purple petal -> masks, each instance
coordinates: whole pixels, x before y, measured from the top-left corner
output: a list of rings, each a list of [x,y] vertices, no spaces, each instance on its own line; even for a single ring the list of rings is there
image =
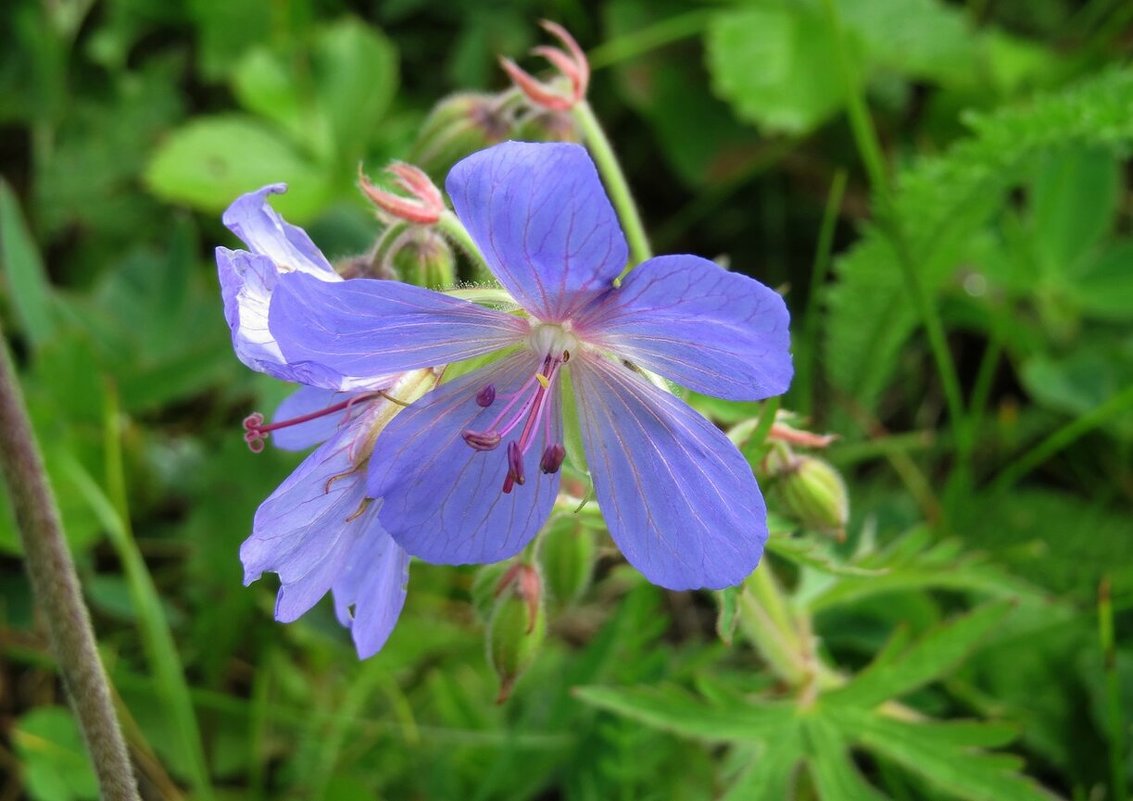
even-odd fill
[[[277,599],[276,619],[290,623],[306,612],[326,593],[345,570],[348,558],[358,540],[379,531],[375,503],[359,514],[365,499],[365,484],[362,473],[356,472],[348,451],[358,431],[349,428],[311,454],[258,509],[254,520],[253,533],[241,546],[240,555],[245,571],[245,585],[256,581],[264,571],[280,574],[281,586]]]
[[[218,247],[215,252],[226,320],[231,330],[234,349],[238,358],[250,368],[280,379],[338,390],[366,389],[381,385],[389,379],[383,376],[344,376],[310,364],[291,364],[283,355],[277,342],[268,325],[268,315],[271,299],[279,281],[278,268],[265,256]]]
[[[728,271],[703,258],[687,255],[654,257],[631,271],[620,286],[580,315],[575,328],[589,340],[695,391],[733,400],[756,400],[785,393],[793,376],[787,310],[781,295],[750,277]]]
[[[287,223],[267,202],[268,195],[286,192],[286,184],[273,184],[243,195],[236,199],[222,215],[223,224],[240,238],[253,253],[266,256],[283,272],[295,270],[322,277],[326,280],[340,280],[331,266],[303,229]]]
[[[480,249],[496,277],[526,310],[544,322],[558,322],[610,287],[627,263],[628,249],[615,212],[608,199],[594,165],[585,148],[577,144],[507,142],[473,154],[454,166],[445,183],[457,214]]]
[[[720,588],[740,583],[758,564],[767,536],[765,504],[748,463],[721,431],[678,399],[620,365],[596,359],[579,359],[570,363],[586,453],[596,495],[611,535],[628,560],[652,582],[669,589]]]
[[[486,430],[521,388],[530,382],[540,364],[539,357],[526,350],[441,386],[398,414],[378,438],[370,463],[369,494],[384,499],[379,519],[395,541],[412,554],[432,563],[455,564],[493,562],[508,558],[522,550],[548,518],[559,486],[559,474],[543,474],[538,463],[547,443],[542,429],[524,458],[526,482],[506,494],[501,491],[508,470],[507,445],[518,438],[519,430],[514,430],[493,450],[475,450],[462,439],[463,430]],[[551,438],[558,440],[562,415],[556,394],[545,412]],[[479,391],[490,384],[497,392],[493,404],[485,409],[476,402]]]
[[[270,329],[288,362],[308,364],[315,373],[326,372],[341,376],[379,375],[445,364],[482,355],[519,342],[527,333],[529,325],[517,317],[425,289],[394,281],[358,279],[330,284],[300,273],[282,275],[270,304]]]
[[[359,657],[365,659],[380,651],[395,626],[405,601],[410,557],[383,531],[375,524],[365,537],[359,539],[351,553],[344,569],[332,587],[336,612],[340,622],[350,630]]]

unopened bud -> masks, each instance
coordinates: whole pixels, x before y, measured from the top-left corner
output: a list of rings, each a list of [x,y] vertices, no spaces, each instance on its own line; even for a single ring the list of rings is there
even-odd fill
[[[552,83],[541,82],[509,59],[501,58],[500,63],[514,83],[524,94],[530,103],[538,107],[554,111],[568,111],[585,98],[590,76],[590,67],[584,52],[566,29],[551,21],[543,21],[540,25],[563,45],[563,49],[546,46],[538,46],[532,49],[532,54],[542,56],[557,70],[559,81]]]
[[[434,230],[416,227],[390,245],[389,263],[402,281],[431,289],[447,289],[453,286],[456,279],[454,254],[448,242]]]
[[[582,132],[575,119],[569,112],[548,110],[536,108],[518,118],[511,134],[512,138],[521,141],[544,142],[582,142]]]
[[[848,495],[844,481],[836,469],[825,461],[816,457],[792,455],[789,466],[780,470],[771,487],[773,500],[777,501],[783,512],[795,518],[809,529],[842,537],[848,520]]]
[[[490,622],[502,579],[512,566],[505,562],[485,564],[478,569],[473,580],[470,592],[473,608],[480,621],[486,625]]]
[[[504,575],[493,612],[488,634],[488,654],[490,663],[500,680],[500,690],[496,703],[503,703],[510,695],[516,681],[532,664],[545,638],[546,630],[546,615],[542,597],[541,581],[537,570],[530,565],[521,563],[515,565]]]
[[[583,595],[590,585],[597,554],[597,547],[593,532],[579,521],[576,516],[570,515],[554,519],[546,531],[541,535],[540,556],[542,571],[549,593],[557,602],[565,606],[573,604]]]
[[[442,179],[456,162],[471,154],[508,138],[511,127],[511,111],[502,96],[479,93],[460,93],[446,97],[437,103],[423,124],[410,150],[410,160],[438,180]]]
[[[435,225],[445,210],[443,196],[424,171],[411,164],[396,162],[385,169],[386,174],[392,177],[394,184],[405,194],[401,194],[374,185],[359,167],[359,185],[363,193],[379,210],[379,216],[388,221],[402,221],[418,225]]]

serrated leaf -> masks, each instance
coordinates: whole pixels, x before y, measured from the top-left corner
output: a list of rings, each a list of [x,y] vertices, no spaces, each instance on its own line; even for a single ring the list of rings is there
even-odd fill
[[[1004,193],[1025,176],[1037,157],[1054,147],[1075,143],[1116,152],[1133,144],[1133,70],[1113,70],[1058,93],[1036,97],[1026,106],[1003,109],[991,115],[971,118],[973,135],[939,156],[923,158],[898,175],[893,203],[906,238],[908,255],[924,289],[934,295],[964,261],[973,235],[1002,206]],[[869,227],[855,248],[835,262],[839,279],[829,291],[829,314],[825,340],[826,360],[832,384],[871,409],[897,366],[896,353],[920,322],[908,295],[898,254],[882,229]]]
[[[851,799],[855,801],[884,801],[885,797],[867,783],[853,762],[846,739],[834,724],[818,714],[812,714],[804,719],[804,730],[808,746],[808,767],[821,801],[841,801]]]
[[[1018,771],[1023,761],[1010,755],[984,753],[972,750],[972,746],[982,744],[972,739],[998,744],[1006,732],[996,726],[980,733],[978,724],[952,724],[900,721],[860,710],[840,711],[835,713],[842,731],[855,743],[881,755],[954,797],[966,801],[1052,801],[1055,797]]]
[[[765,545],[767,550],[801,566],[809,567],[830,575],[839,576],[869,577],[882,576],[890,571],[886,568],[869,568],[846,564],[839,561],[831,555],[823,544],[807,538],[772,534]]]
[[[157,150],[146,169],[145,179],[152,191],[167,201],[185,204],[209,213],[219,213],[239,195],[271,183],[283,182],[289,185],[291,191],[272,200],[277,210],[295,223],[310,219],[326,201],[327,181],[316,165],[308,161],[288,142],[256,120],[238,114],[199,118],[172,133]]]
[[[773,8],[747,8],[725,11],[713,16],[706,34],[707,60],[715,93],[731,104],[740,117],[759,126],[766,133],[804,134],[827,120],[841,107],[844,97],[843,83],[835,78],[838,73],[835,43],[827,22],[820,15]]]
[[[620,688],[590,686],[574,688],[574,695],[586,703],[676,734],[714,742],[737,740],[760,740],[773,736],[784,726],[789,725],[794,714],[793,706],[785,704],[765,704],[724,708],[713,707],[675,687],[659,688],[642,687]]]
[[[18,200],[6,180],[0,179],[0,271],[5,281],[8,300],[22,331],[33,346],[39,347],[52,337],[56,326],[53,295],[39,251],[25,223]]]
[[[865,707],[871,707],[890,699],[898,698],[947,674],[960,662],[993,630],[1000,624],[1013,607],[1013,603],[1002,601],[985,605],[968,614],[943,624],[919,639],[899,656],[877,661],[858,674],[845,686],[824,696],[828,703]]]

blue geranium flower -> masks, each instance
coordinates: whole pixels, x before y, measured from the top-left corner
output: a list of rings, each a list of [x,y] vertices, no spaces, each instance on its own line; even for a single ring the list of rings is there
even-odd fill
[[[276,619],[288,623],[303,615],[329,591],[333,593],[337,616],[350,630],[360,658],[380,651],[396,622],[405,600],[410,556],[387,535],[365,490],[365,470],[376,434],[400,407],[388,398],[410,397],[435,384],[432,370],[341,376],[286,360],[270,331],[266,315],[281,274],[295,273],[332,286],[345,283],[302,230],[285,222],[267,203],[268,195],[284,191],[284,185],[272,185],[238,198],[223,215],[224,224],[244,241],[249,250],[215,249],[224,306],[237,356],[249,367],[281,379],[306,384],[282,402],[269,426],[256,414],[245,422],[247,442],[257,451],[267,435],[280,448],[300,451],[322,443],[256,511],[252,534],[240,547],[247,585],[266,572],[276,572],[281,578],[275,613]]]
[[[557,495],[564,452],[563,406],[577,416],[594,490],[612,537],[630,562],[655,584],[674,589],[730,586],[742,581],[758,563],[767,534],[765,505],[748,463],[721,431],[644,373],[641,367],[699,392],[737,400],[759,399],[785,392],[792,376],[787,311],[779,295],[759,282],[692,255],[648,259],[616,286],[628,258],[625,238],[588,153],[578,145],[507,142],[473,155],[454,166],[446,185],[458,215],[498,279],[521,307],[512,314],[403,284],[368,280],[327,282],[300,270],[281,275],[270,303],[269,330],[288,364],[339,380],[445,364],[498,352],[499,358],[426,394],[391,421],[378,439],[369,467],[367,494],[380,500],[379,521],[408,553],[438,564],[500,561],[521,551],[547,519]]]

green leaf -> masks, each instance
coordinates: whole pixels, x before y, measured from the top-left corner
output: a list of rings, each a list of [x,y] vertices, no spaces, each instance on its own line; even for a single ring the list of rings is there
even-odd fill
[[[932,79],[947,84],[973,83],[976,79],[977,56],[982,41],[969,28],[964,10],[933,0],[858,0],[840,3],[843,25],[863,38],[870,64],[893,70],[911,78]]]
[[[353,162],[363,155],[366,143],[372,139],[393,98],[398,83],[396,50],[386,37],[374,28],[354,19],[344,19],[321,30],[316,34],[312,55],[312,70],[317,101],[334,134],[340,162]]]
[[[793,720],[790,725],[786,726],[764,745],[751,765],[735,782],[723,797],[721,801],[781,801],[798,797],[795,788],[795,780],[805,753],[800,727]]]
[[[158,149],[146,169],[145,178],[152,191],[164,200],[185,204],[210,213],[219,213],[240,194],[257,189],[269,183],[284,182],[291,188],[288,193],[273,200],[273,204],[281,213],[298,223],[310,219],[325,204],[328,187],[327,180],[316,166],[299,154],[292,145],[260,123],[248,117],[230,115],[199,118],[172,133]]]
[[[1067,286],[1067,291],[1086,315],[1102,320],[1121,322],[1133,321],[1133,241],[1125,239],[1118,241],[1086,265],[1079,276]]]
[[[9,303],[23,332],[35,348],[41,346],[53,335],[55,328],[54,300],[43,262],[32,236],[24,221],[18,200],[6,180],[0,179],[0,274],[5,280]]]
[[[1038,786],[1033,780],[1018,773],[1023,761],[1010,755],[982,753],[971,749],[980,746],[1001,744],[1009,734],[1009,730],[994,724],[919,722],[900,721],[861,710],[832,711],[843,732],[856,743],[888,759],[947,793],[964,801],[1052,801],[1054,796]]]
[[[801,566],[809,567],[824,573],[835,576],[875,577],[883,575],[890,571],[886,568],[867,568],[845,563],[831,554],[829,545],[808,537],[801,537],[772,533],[765,545],[768,551]]]
[[[1059,93],[1038,96],[1025,106],[1007,108],[990,115],[970,118],[974,134],[942,155],[921,159],[897,176],[894,205],[908,242],[908,251],[925,290],[935,295],[963,264],[973,236],[1004,204],[1005,192],[1027,176],[1035,160],[1053,148],[1076,142],[1117,153],[1133,144],[1133,70],[1112,70]],[[898,363],[897,352],[919,323],[902,278],[898,255],[883,230],[870,226],[856,246],[835,264],[840,279],[830,288],[825,347],[829,377],[836,388],[852,395],[858,403],[872,409]]]
[[[1045,273],[1068,277],[1077,273],[1076,266],[1113,225],[1116,212],[1120,182],[1119,165],[1112,152],[1094,147],[1069,147],[1049,155],[1039,162],[1030,196],[1031,220],[1040,267]]]
[[[730,103],[740,117],[759,126],[766,133],[805,134],[830,118],[842,105],[844,98],[843,84],[839,79],[835,43],[827,22],[819,15],[772,8],[746,8],[721,12],[713,17],[706,33],[707,59],[715,93]]]
[[[824,801],[840,801],[851,799],[855,801],[883,801],[884,797],[865,781],[860,772],[854,764],[847,742],[834,724],[818,714],[811,714],[803,719],[809,755],[808,766],[820,799]]]
[[[23,765],[23,778],[30,797],[36,801],[74,801],[78,799],[99,799],[99,790],[97,781],[72,714],[65,707],[53,706],[34,709],[23,716],[12,730],[12,742]]]
[[[993,630],[1000,624],[1013,607],[1013,603],[1001,601],[988,604],[968,614],[943,624],[929,632],[897,657],[887,654],[885,659],[877,661],[853,678],[846,686],[825,695],[828,703],[870,707],[902,696],[947,674],[958,664]]]
[[[657,688],[648,687],[618,688],[588,686],[575,688],[574,693],[576,697],[589,704],[655,727],[681,735],[714,742],[734,740],[760,740],[777,736],[777,732],[789,724],[794,714],[793,705],[779,704],[766,704],[746,706],[713,707],[675,687]]]

